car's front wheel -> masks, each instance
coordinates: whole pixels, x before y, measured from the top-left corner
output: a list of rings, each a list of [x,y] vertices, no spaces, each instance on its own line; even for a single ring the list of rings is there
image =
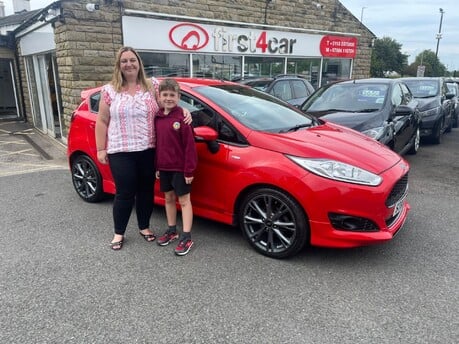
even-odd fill
[[[81,198],[87,202],[97,202],[103,199],[104,195],[102,187],[102,178],[94,162],[87,155],[80,155],[72,160],[71,165],[72,182],[77,193]]]
[[[420,130],[421,129],[417,128],[414,139],[412,145],[407,153],[413,155],[417,154],[418,151],[420,146]]]
[[[291,196],[281,191],[271,188],[260,188],[249,193],[244,199],[241,205],[239,213],[239,222],[244,236],[255,250],[264,255],[275,258],[285,258],[296,254],[303,248],[309,237],[309,228],[306,217],[303,210]]]

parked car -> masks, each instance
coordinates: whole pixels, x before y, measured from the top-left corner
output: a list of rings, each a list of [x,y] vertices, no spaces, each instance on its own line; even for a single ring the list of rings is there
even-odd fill
[[[402,81],[395,79],[386,79],[370,78],[372,79],[349,80],[326,85],[317,90],[300,108],[304,113],[332,122],[343,125],[358,131],[384,144],[396,152],[402,155],[406,153],[416,154],[420,144],[420,123],[421,119],[418,108],[418,104],[407,87]]]
[[[279,75],[274,77],[252,78],[247,78],[238,82],[270,94],[295,106],[299,106],[314,92],[314,88],[308,80],[302,77],[295,75]]]
[[[444,77],[411,77],[401,79],[406,83],[413,95],[419,102],[419,108],[421,115],[421,137],[428,139],[437,144],[441,143],[442,135],[446,132],[450,132],[452,127],[452,120],[451,111],[453,94],[449,93]]]
[[[453,129],[458,127],[459,107],[459,81],[454,81],[452,78],[451,80],[447,80],[447,85],[449,93],[455,94],[454,95],[451,99],[452,104],[451,108],[452,114],[452,125]]]
[[[383,145],[353,130],[309,116],[270,95],[233,82],[205,79],[177,79],[181,87],[181,105],[192,113],[199,162],[193,183],[193,206],[195,215],[227,224],[239,226],[244,236],[255,250],[267,256],[281,258],[294,255],[307,244],[332,247],[352,247],[388,241],[399,231],[406,219],[410,207],[407,201],[409,163]],[[74,188],[79,196],[87,202],[96,202],[103,198],[104,193],[115,194],[115,187],[108,165],[99,164],[96,155],[94,129],[101,89],[95,88],[81,92],[82,102],[72,115],[68,141],[68,158]],[[164,204],[164,198],[156,183],[154,203]]]

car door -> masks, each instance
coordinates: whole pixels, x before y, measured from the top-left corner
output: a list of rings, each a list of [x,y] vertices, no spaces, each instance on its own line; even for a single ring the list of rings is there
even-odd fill
[[[445,119],[444,122],[443,130],[446,130],[446,128],[450,127],[452,119],[452,114],[451,110],[452,104],[451,99],[447,98],[448,89],[445,81],[442,79],[440,82],[440,88],[441,102],[442,110]]]
[[[394,127],[394,134],[395,138],[394,145],[394,150],[397,152],[401,152],[410,141],[413,136],[415,131],[414,110],[414,102],[409,92],[408,88],[404,85],[396,82],[392,88],[391,100],[394,111],[392,115],[392,119]],[[412,107],[413,113],[409,115],[396,116],[395,111],[396,107],[402,105]]]
[[[221,221],[225,222],[224,218],[229,216],[232,211],[234,202],[234,194],[238,192],[238,180],[234,177],[239,170],[243,169],[242,165],[245,160],[240,158],[248,154],[248,146],[245,141],[235,128],[218,113],[214,110],[196,98],[186,93],[182,92],[180,105],[188,109],[192,114],[194,127],[205,125],[215,129],[218,133],[218,143],[214,142],[218,147],[218,151],[216,152],[209,148],[208,143],[204,142],[197,142],[198,163],[193,182],[192,200],[195,214],[207,217],[212,213],[211,217],[216,218],[221,217]]]

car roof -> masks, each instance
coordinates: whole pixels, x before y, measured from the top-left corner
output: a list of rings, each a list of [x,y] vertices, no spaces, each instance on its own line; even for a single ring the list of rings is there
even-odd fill
[[[376,83],[381,84],[392,84],[396,82],[400,82],[400,80],[399,79],[381,78],[367,78],[363,79],[358,79],[348,80],[338,81],[333,84],[372,84]]]

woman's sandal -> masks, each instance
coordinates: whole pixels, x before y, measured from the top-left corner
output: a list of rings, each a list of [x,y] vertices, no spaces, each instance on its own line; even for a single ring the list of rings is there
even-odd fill
[[[112,250],[117,251],[122,249],[124,241],[122,240],[120,241],[110,243],[110,246]]]
[[[152,242],[156,240],[156,236],[153,234],[142,234],[139,230],[139,234],[148,242]]]

